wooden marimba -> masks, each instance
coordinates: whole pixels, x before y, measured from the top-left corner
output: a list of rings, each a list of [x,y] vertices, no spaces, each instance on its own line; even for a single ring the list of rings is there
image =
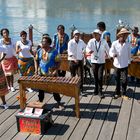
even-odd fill
[[[30,88],[43,90],[50,93],[54,92],[55,93],[59,93],[67,96],[74,97],[75,99],[75,112],[77,117],[79,118],[80,116],[79,100],[80,88],[80,78],[78,77],[48,77],[36,75],[32,76],[23,76],[18,79],[20,94],[20,108],[23,109],[25,108],[26,104],[26,99],[25,101],[26,96],[25,92],[26,88]]]
[[[128,68],[128,74],[131,76],[133,76],[137,78],[140,78],[140,58],[136,57],[138,58],[133,59],[131,62],[131,63]]]
[[[68,54],[61,54],[61,60],[59,70],[68,71],[70,71],[69,66],[68,58]]]

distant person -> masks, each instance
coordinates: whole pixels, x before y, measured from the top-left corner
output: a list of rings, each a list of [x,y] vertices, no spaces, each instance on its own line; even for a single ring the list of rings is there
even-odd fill
[[[131,56],[134,57],[138,55],[138,53],[140,46],[140,36],[138,32],[139,32],[139,31],[138,27],[134,27],[132,30],[132,32],[128,37],[128,42],[132,43],[131,44]],[[131,77],[131,81],[134,81],[135,77],[131,76],[130,79]],[[139,82],[139,80],[140,79],[136,78],[137,82]]]
[[[73,39],[71,39],[68,43],[68,58],[70,69],[71,76],[74,77],[76,76],[76,73],[81,79],[81,83],[80,88],[82,92],[83,90],[83,68],[84,52],[86,48],[86,46],[85,42],[81,39],[80,38],[80,32],[77,30],[76,29],[73,33],[73,37],[74,35]]]
[[[41,43],[38,45],[36,50],[40,49],[42,47],[42,43]],[[49,38],[49,34],[46,33],[41,36],[43,37],[48,36]]]
[[[130,33],[127,29],[123,28],[118,32],[117,36],[118,40],[114,41],[112,44],[111,48],[109,52],[111,58],[112,57],[114,59],[113,64],[115,68],[115,73],[116,87],[115,94],[114,92],[113,98],[115,98],[115,99],[122,96],[123,99],[128,99],[128,97],[126,95],[127,84],[128,80],[127,81],[128,69],[128,65],[130,64],[131,60],[131,44],[125,40],[127,39],[127,38]],[[121,90],[122,88],[122,92]]]
[[[8,105],[7,105],[5,100],[5,96],[8,92],[8,89],[6,80],[1,64],[2,60],[5,58],[6,54],[6,49],[4,49],[1,45],[0,48],[0,53],[3,53],[3,55],[0,60],[0,97],[2,101],[2,104],[0,106],[4,108],[5,109],[9,108],[8,107]]]
[[[108,44],[109,47],[111,47],[111,36],[110,31],[109,33],[106,29],[106,24],[103,22],[98,22],[97,24],[97,28],[101,31],[102,35],[101,34],[101,39],[105,39]],[[106,72],[107,75],[106,75],[108,79],[110,75],[110,68],[106,68],[107,70],[106,69],[107,74]],[[107,64],[110,60],[107,56],[106,54],[105,59],[106,57],[106,62]]]
[[[105,39],[107,42],[109,47],[111,47],[111,36],[110,32],[106,31],[106,24],[103,22],[98,22],[97,24],[97,28],[101,31],[102,35],[101,34],[101,39]]]
[[[20,34],[21,40],[19,41],[17,41],[16,46],[16,52],[18,55],[18,66],[20,73],[21,76],[33,76],[34,74],[35,69],[34,64],[34,54],[32,50],[32,42],[29,40],[27,40],[27,33],[25,31],[21,31]],[[34,91],[30,88],[28,88],[26,89],[30,92],[32,92]]]
[[[3,28],[2,30],[1,28],[1,32],[2,40],[1,38],[0,43],[6,50],[6,55],[2,62],[2,65],[4,73],[5,74],[8,86],[8,89],[12,91],[13,92],[15,91],[14,84],[14,75],[17,71],[18,69],[17,62],[17,58],[14,56],[16,55],[15,50],[16,50],[15,43],[9,36],[9,30],[7,28]]]
[[[58,25],[57,29],[57,33],[54,35],[53,40],[53,46],[55,47],[59,54],[67,54],[68,45],[69,37],[65,32],[65,28],[64,25]],[[66,73],[66,72],[62,70],[58,70],[58,75],[64,77]]]
[[[101,34],[102,34],[100,30],[99,29],[95,29],[93,32],[94,38],[90,39],[87,45],[86,51],[87,50],[91,55],[91,63],[94,76],[95,82],[95,87],[94,94],[97,95],[97,94],[99,95],[101,99],[105,97],[103,91],[102,93],[103,79],[103,73],[105,65],[105,56],[106,54],[109,55],[109,47],[105,39],[101,39]]]

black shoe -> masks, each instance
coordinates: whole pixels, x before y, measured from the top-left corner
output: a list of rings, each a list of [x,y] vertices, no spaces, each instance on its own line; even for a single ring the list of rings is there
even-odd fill
[[[95,90],[94,93],[94,95],[98,95],[98,91]]]
[[[99,92],[99,96],[101,99],[105,98],[104,94]]]

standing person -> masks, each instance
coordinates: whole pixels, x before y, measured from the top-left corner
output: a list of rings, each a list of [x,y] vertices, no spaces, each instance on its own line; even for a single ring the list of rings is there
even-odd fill
[[[93,34],[94,38],[89,40],[88,44],[87,45],[87,50],[90,54],[91,52],[91,60],[93,72],[95,80],[95,87],[94,94],[97,95],[97,94],[101,97],[99,98],[104,98],[104,95],[102,91],[103,79],[103,74],[105,63],[105,57],[106,53],[108,56],[109,52],[109,47],[106,41],[107,40],[101,39],[101,31],[99,29],[95,29],[93,32]]]
[[[115,93],[113,97],[116,98],[120,97],[121,95],[121,91],[120,91],[122,87],[122,98],[127,99],[129,98],[126,95],[127,83],[128,67],[129,64],[131,60],[130,43],[126,41],[127,38],[129,34],[130,34],[128,30],[124,28],[122,28],[118,33],[117,35],[118,39],[119,40],[114,41],[112,44],[111,48],[109,52],[110,56],[114,58],[113,64],[115,68],[115,73],[116,85],[116,89]],[[121,82],[122,82],[122,86],[121,87]],[[122,81],[121,80],[122,78]]]
[[[8,105],[7,105],[5,100],[5,96],[8,92],[8,89],[6,79],[2,68],[1,63],[4,58],[6,55],[6,49],[4,49],[4,48],[0,46],[0,53],[3,53],[3,55],[0,60],[0,96],[2,101],[2,105],[0,105],[2,107],[5,109],[9,108],[8,107]]]
[[[13,85],[14,81],[14,77],[15,71],[16,73],[18,68],[17,63],[17,58],[15,56],[15,44],[13,40],[9,37],[9,30],[7,28],[3,28],[1,31],[1,36],[3,37],[0,41],[1,45],[2,43],[2,48],[3,46],[6,50],[6,55],[3,61],[2,60],[2,65],[6,78],[8,86],[8,89],[12,91],[13,93],[15,90],[15,89]]]
[[[54,35],[53,40],[54,47],[55,47],[59,54],[62,54],[67,53],[68,44],[69,38],[69,37],[65,32],[65,27],[62,25],[58,25],[57,29],[57,33]],[[59,70],[58,71],[58,75],[64,77],[66,73],[65,71]]]
[[[35,68],[34,67],[34,55],[32,49],[32,42],[29,40],[27,40],[27,33],[25,31],[21,31],[20,34],[21,40],[19,41],[17,41],[16,46],[16,52],[18,55],[18,66],[20,73],[21,76],[30,76],[34,75]],[[30,88],[26,89],[30,92],[32,92],[34,91]]]
[[[83,63],[84,55],[84,51],[86,47],[86,45],[82,39],[80,39],[80,32],[77,30],[76,29],[73,33],[74,38],[69,41],[68,44],[68,59],[70,67],[71,76],[73,77],[77,75],[76,74],[81,77],[81,85],[80,87],[82,92],[83,88]]]
[[[51,38],[48,36],[44,36],[42,39],[41,44],[42,42],[42,46],[38,51],[37,49],[36,58],[35,65],[36,63],[35,69],[36,69],[35,73],[38,74],[40,74],[42,76],[57,76],[57,70],[59,66],[60,62],[60,57],[56,49],[51,47],[50,46],[52,42]],[[57,93],[53,93],[54,98],[57,102],[58,107],[61,109],[64,107],[61,104],[61,98],[59,94]],[[38,95],[40,103],[41,102],[43,102],[44,98],[44,92],[43,90],[39,90],[39,95]]]
[[[111,40],[110,36],[111,36],[110,32],[106,31],[106,26],[104,22],[98,22],[97,24],[97,28],[101,31],[102,35],[101,34],[101,39],[105,39],[108,44],[109,47],[111,47]]]
[[[108,44],[109,47],[111,47],[111,36],[110,31],[109,33],[106,29],[106,24],[105,23],[101,21],[102,22],[98,22],[97,24],[97,28],[101,31],[102,35],[101,34],[101,39],[105,39]],[[104,74],[108,74],[105,76],[107,76],[107,80],[110,76],[110,68],[106,67],[106,72],[105,70],[106,73]],[[110,63],[110,59],[106,56],[108,55],[105,56],[106,59],[106,63]]]
[[[140,35],[138,34],[139,30],[138,27],[134,27],[132,30],[132,32],[128,37],[128,42],[131,43],[131,56],[134,57],[138,54],[138,52],[140,45]],[[131,77],[131,81],[134,81],[135,77],[131,76],[130,79]],[[136,78],[137,82],[139,82],[139,80],[140,79]]]

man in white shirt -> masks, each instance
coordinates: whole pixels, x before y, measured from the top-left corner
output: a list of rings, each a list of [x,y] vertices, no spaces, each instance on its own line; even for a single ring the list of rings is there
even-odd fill
[[[101,31],[99,29],[95,29],[93,32],[93,34],[94,38],[90,39],[87,45],[87,49],[86,47],[87,52],[91,53],[91,60],[93,72],[95,80],[95,87],[94,94],[97,95],[97,94],[101,97],[99,98],[104,98],[104,95],[102,91],[103,79],[103,74],[105,63],[105,56],[108,55],[109,55],[109,47],[105,39],[101,39]]]
[[[126,95],[127,82],[128,68],[129,63],[130,65],[131,59],[131,45],[128,41],[127,43],[126,40],[129,34],[130,34],[128,30],[124,28],[122,28],[117,35],[118,39],[119,40],[114,41],[112,44],[111,48],[109,52],[110,57],[113,57],[114,61],[113,60],[113,64],[115,68],[116,87],[116,91],[114,95],[114,98],[117,98],[121,96],[120,88],[121,78],[122,80],[122,97],[125,99],[129,98]]]
[[[68,44],[68,59],[70,63],[69,62],[71,75],[72,77],[76,76],[77,73],[81,78],[81,85],[80,87],[82,92],[83,88],[83,65],[84,51],[86,47],[86,45],[82,39],[80,39],[80,32],[77,30],[76,29],[73,33],[74,38],[69,41]]]

